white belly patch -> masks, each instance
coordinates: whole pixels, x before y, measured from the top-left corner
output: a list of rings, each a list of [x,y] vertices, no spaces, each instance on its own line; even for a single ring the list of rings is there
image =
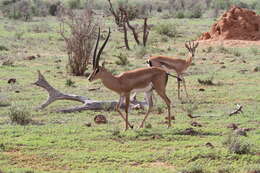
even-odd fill
[[[152,83],[150,83],[150,84],[143,88],[140,88],[134,89],[130,92],[143,92],[150,91],[153,87]]]

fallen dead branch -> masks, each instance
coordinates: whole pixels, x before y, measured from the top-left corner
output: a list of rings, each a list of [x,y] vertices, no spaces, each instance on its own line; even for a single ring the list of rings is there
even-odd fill
[[[113,110],[118,102],[116,101],[98,101],[92,100],[84,96],[75,95],[71,94],[65,94],[54,88],[50,85],[40,71],[38,71],[38,80],[32,84],[40,87],[44,89],[48,92],[49,95],[47,100],[42,104],[38,107],[35,109],[40,110],[45,108],[52,103],[57,100],[68,100],[75,101],[83,103],[83,105],[70,108],[62,109],[56,111],[56,112],[67,113],[80,111],[87,110]],[[147,102],[140,102],[136,100],[131,100],[131,104],[130,108],[135,107],[138,105],[141,105],[141,107],[147,106]],[[124,105],[124,104],[120,105],[123,109]]]
[[[243,109],[242,111],[243,107],[244,106],[237,104],[236,106],[238,107],[228,115],[231,116],[239,113],[243,113]]]

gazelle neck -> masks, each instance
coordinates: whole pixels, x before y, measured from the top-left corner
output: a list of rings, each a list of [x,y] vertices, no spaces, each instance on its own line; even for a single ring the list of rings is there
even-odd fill
[[[186,59],[187,65],[188,66],[190,66],[193,60],[194,56],[190,54],[189,53],[189,57]]]
[[[107,71],[105,71],[102,75],[101,80],[102,82],[105,86],[106,87],[111,90],[115,91],[115,92],[119,93],[118,89],[120,84],[118,80],[111,72]]]

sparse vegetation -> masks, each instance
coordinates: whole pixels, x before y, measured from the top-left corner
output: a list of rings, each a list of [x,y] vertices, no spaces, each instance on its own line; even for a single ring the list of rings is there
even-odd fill
[[[237,154],[249,154],[251,151],[251,146],[252,148],[251,144],[250,144],[244,139],[243,141],[242,137],[237,136],[236,134],[230,133],[227,137],[225,141],[222,143],[228,147],[229,152]]]
[[[115,56],[119,59],[118,60],[114,62],[118,65],[125,65],[129,64],[128,57],[130,55],[125,54],[121,52],[120,51],[119,55],[117,55]]]
[[[13,123],[20,125],[27,125],[32,121],[31,116],[31,114],[29,110],[26,106],[22,106],[14,104],[9,108],[9,112],[8,114],[11,121]]]
[[[157,33],[162,34],[160,35],[165,35],[169,37],[177,37],[178,35],[177,29],[175,25],[173,24],[168,23],[165,23],[157,25],[155,29]]]
[[[65,83],[66,86],[71,87],[75,87],[75,82],[70,79],[67,79]]]
[[[60,29],[59,33],[63,38],[65,42],[68,56],[68,71],[72,74],[78,76],[82,76],[86,70],[87,65],[89,64],[91,53],[94,43],[95,35],[97,26],[97,22],[94,19],[91,9],[86,9],[79,14],[70,10],[65,8],[61,8],[59,13]],[[70,28],[70,35],[67,35],[66,27]]]
[[[94,172],[110,173],[133,172],[148,173],[152,172],[169,173],[194,172],[213,173],[259,173],[259,124],[260,120],[259,93],[259,46],[252,43],[241,41],[205,42],[201,41],[192,64],[186,71],[185,76],[190,102],[186,100],[184,90],[181,91],[182,100],[178,100],[176,79],[169,76],[168,83],[166,88],[167,94],[172,102],[171,111],[175,118],[172,122],[172,127],[167,128],[167,107],[155,91],[154,107],[146,121],[144,129],[138,128],[148,107],[138,107],[134,110],[130,110],[129,120],[134,126],[134,130],[124,131],[124,122],[118,113],[112,110],[102,111],[93,111],[89,110],[65,114],[55,112],[61,109],[82,105],[79,103],[60,100],[41,110],[35,110],[49,96],[44,90],[32,84],[37,79],[37,70],[40,70],[52,86],[66,93],[84,96],[95,101],[118,100],[118,96],[105,88],[99,80],[90,83],[87,78],[92,71],[92,61],[93,49],[89,51],[88,66],[84,68],[86,76],[77,76],[66,73],[66,66],[68,62],[67,45],[62,36],[58,33],[60,25],[56,15],[59,4],[69,8],[69,0],[54,1],[50,0],[31,0],[32,7],[28,21],[23,18],[10,18],[3,8],[13,7],[13,0],[2,0],[0,4],[0,132],[0,168],[3,173],[16,172]],[[186,58],[188,52],[185,48],[184,42],[197,38],[200,33],[208,31],[212,25],[233,0],[221,1],[205,0],[207,1],[191,0],[149,1],[146,14],[134,14],[130,24],[135,26],[141,43],[143,39],[142,34],[143,16],[147,14],[149,18],[149,37],[147,47],[138,46],[132,35],[132,31],[128,29],[130,51],[125,49],[122,31],[116,24],[108,9],[109,5],[106,0],[85,1],[81,0],[79,6],[72,11],[79,14],[87,7],[91,8],[96,23],[90,48],[94,46],[99,25],[101,29],[100,48],[109,28],[111,29],[111,36],[101,56],[101,62],[105,61],[107,69],[115,75],[119,75],[126,71],[146,67],[147,57],[161,55]],[[156,30],[161,24],[173,25],[178,32],[172,36],[171,26],[166,29],[166,34],[161,34]],[[242,7],[246,3],[259,14],[258,0],[240,0]],[[94,124],[94,117],[100,113],[106,116],[107,124]],[[199,18],[188,18],[198,4],[203,15]],[[243,113],[229,116],[230,112],[234,110],[236,103],[243,106]],[[139,2],[135,1],[127,1],[131,6],[140,3],[132,12],[146,5],[146,1]],[[71,33],[70,27],[64,24],[64,35],[69,37]],[[236,136],[238,129],[247,129],[246,136]],[[143,93],[137,93],[137,100],[142,102],[145,98]],[[236,129],[226,128],[232,123],[237,125]],[[198,79],[205,82],[215,85],[199,84]],[[30,61],[23,58],[35,56],[34,60]],[[227,140],[231,129],[233,137]],[[191,114],[196,118],[192,119],[186,115]],[[10,79],[16,79],[16,82],[9,82]],[[110,0],[116,5],[118,1]],[[18,104],[11,105],[12,101]]]

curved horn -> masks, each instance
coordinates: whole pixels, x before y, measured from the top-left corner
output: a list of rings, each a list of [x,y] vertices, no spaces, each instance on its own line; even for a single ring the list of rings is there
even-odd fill
[[[93,65],[93,69],[95,69],[96,65],[96,61],[95,63],[96,59],[95,61],[96,57],[96,52],[98,47],[100,36],[100,28],[99,26],[98,35],[98,36],[96,44],[94,51],[93,58],[93,63],[92,61]]]
[[[110,36],[111,30],[110,32],[110,28],[109,27],[109,32],[107,37],[105,41],[101,47],[99,51],[97,56],[96,60],[95,64],[96,62],[95,66],[98,66],[100,58],[100,56],[104,48],[105,47]]]

